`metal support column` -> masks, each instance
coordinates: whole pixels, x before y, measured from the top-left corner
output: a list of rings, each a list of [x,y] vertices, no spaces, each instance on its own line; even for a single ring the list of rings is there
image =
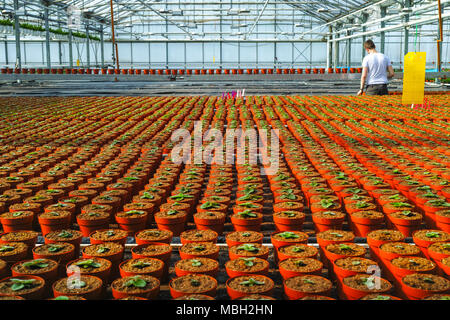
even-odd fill
[[[20,36],[20,30],[19,17],[16,15],[14,15],[15,34],[16,54],[16,68],[21,69],[22,67],[21,55]],[[14,8],[15,12],[18,12],[19,8],[19,4],[18,0],[14,0]]]
[[[327,45],[327,70],[329,67],[330,69],[333,64],[333,42],[331,41],[333,36],[333,29],[331,25],[329,28],[329,32],[330,34],[328,38]]]
[[[240,59],[241,61],[240,56],[241,52],[240,47],[240,43],[238,40],[238,69],[240,69]]]
[[[69,29],[68,39],[69,55],[69,66],[71,70],[73,67],[73,42],[72,31],[73,30]]]
[[[105,26],[101,25],[100,40],[101,44],[100,42],[101,59],[101,67],[103,68],[105,67],[104,50],[104,27]]]
[[[349,68],[351,67],[351,59],[352,43],[350,38],[348,39],[347,40],[347,44],[346,67]],[[347,35],[351,35],[351,32],[347,32]]]
[[[409,51],[409,26],[408,26],[404,28],[405,37],[404,35],[404,55],[406,55]],[[405,8],[410,8],[411,6],[411,0],[405,0]],[[407,13],[404,18],[404,22],[407,23],[410,21],[410,17],[409,13]]]
[[[8,65],[9,63],[9,59],[8,55],[9,57],[8,50],[8,41],[7,43],[6,38],[4,43],[5,55],[5,64]]]
[[[335,41],[333,47],[334,59],[333,57],[334,68],[338,68],[339,66],[339,41]],[[334,34],[333,33],[333,38],[337,38],[339,37],[339,33],[338,32],[337,27],[335,27]]]
[[[86,62],[86,68],[90,69],[90,41],[89,28],[89,24],[87,24],[86,27]]]
[[[45,31],[46,37],[45,41],[46,45],[46,58],[47,68],[50,69],[51,67],[51,59],[50,44],[50,40],[49,21],[49,7],[48,9],[49,4],[47,3],[45,3],[44,13],[45,27]]]
[[[381,32],[380,35],[380,52],[384,53],[385,51],[385,32]],[[380,7],[380,12],[381,18],[382,18],[386,17],[387,9],[387,7],[383,6]],[[386,24],[384,20],[381,22],[380,28],[385,28]]]

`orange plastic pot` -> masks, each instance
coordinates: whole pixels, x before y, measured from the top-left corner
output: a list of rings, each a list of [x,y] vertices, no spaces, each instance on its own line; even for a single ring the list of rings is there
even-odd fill
[[[247,243],[257,243],[262,244],[264,236],[261,232],[260,235],[259,233],[260,237],[256,240],[252,241],[241,241],[243,242],[233,240],[228,237],[228,234],[226,238],[226,242],[228,246],[229,247],[233,247],[231,246],[239,245]]]
[[[100,278],[105,286],[108,282],[111,272],[112,267],[112,263],[110,260],[99,258],[95,258],[97,259],[101,259],[104,263],[108,263],[109,267],[101,271],[97,272],[90,272],[89,275],[94,276]],[[70,277],[76,274],[75,269],[76,268],[70,268],[71,265],[76,263],[80,261],[81,260],[85,260],[84,258],[80,258],[69,262],[66,265],[66,273],[68,277]]]
[[[137,293],[132,293],[121,291],[116,290],[113,286],[111,286],[113,298],[117,300],[132,296],[135,297],[146,298],[144,299],[152,300],[156,299],[159,294],[160,290],[160,284],[159,280],[155,278],[158,282],[158,284],[156,287],[148,289],[136,294]]]
[[[172,240],[173,236],[173,233],[169,231],[170,233],[170,234],[167,238],[156,241],[149,240],[143,239],[139,237],[139,233],[135,235],[135,240],[138,245],[144,245],[157,243],[170,244]]]
[[[24,230],[32,230],[32,226],[34,217],[34,213],[29,211],[28,210],[28,215],[23,218],[17,218],[11,219],[1,218],[0,221],[3,227],[3,231],[6,233],[19,231]]]
[[[239,271],[229,268],[227,264],[225,264],[225,268],[228,276],[231,278],[242,276],[255,275],[263,275],[267,276],[269,272],[269,262],[266,260],[262,259],[261,261],[265,264],[264,268],[261,270],[260,270],[253,272]]]
[[[342,280],[341,285],[341,289],[343,294],[346,298],[348,300],[358,300],[370,293],[372,292],[368,290],[366,291],[360,290],[347,286]],[[382,281],[386,283],[387,285],[387,289],[383,290],[378,290],[377,293],[387,293],[391,291],[392,289],[392,285],[386,280],[382,278],[374,276],[370,276],[374,279],[375,284],[378,281]]]
[[[290,288],[286,285],[286,278],[283,282],[284,292],[288,300],[298,300],[305,297],[310,295],[310,293],[300,291]],[[316,295],[320,295],[327,296],[330,294],[332,287],[330,281],[330,285],[329,288],[325,288],[321,291],[313,293]],[[320,276],[312,275],[308,275],[308,277],[312,277],[323,278]]]
[[[274,235],[282,233],[286,233],[284,232],[276,232],[271,235],[271,241],[274,247],[278,249],[279,247],[295,244],[307,244],[308,240],[308,235],[305,233],[300,232],[296,232],[294,233],[300,236],[298,239],[298,240],[293,241],[289,241],[285,240],[285,241],[274,238]]]
[[[175,280],[173,278],[169,283],[169,287],[170,293],[173,299],[176,299],[183,296],[184,296],[190,293],[188,293],[174,289],[172,286],[172,282]],[[201,292],[197,292],[194,294],[201,294],[209,296],[214,297],[216,296],[217,286],[217,281],[215,278],[208,276],[212,282],[213,280],[216,284],[214,288]]]
[[[87,300],[98,300],[101,298],[102,294],[103,287],[99,286],[98,288],[93,288],[90,290],[86,292],[81,295],[76,295],[82,297]],[[57,291],[56,286],[57,282],[55,282],[52,287],[53,287],[53,293],[55,298],[61,296],[67,296],[68,294],[66,293]],[[102,281],[100,278],[86,275],[85,277],[88,277],[98,279],[96,280]]]
[[[40,300],[44,298],[45,292],[45,281],[43,278],[36,276],[28,275],[24,275],[26,276],[20,276],[20,279],[25,280],[33,280],[41,282],[41,283],[37,289],[32,291],[33,292],[27,293],[22,294],[19,296],[26,300]],[[15,278],[17,278],[13,276],[14,277],[8,277],[1,280],[4,281]],[[4,296],[4,295],[0,293],[0,296]]]
[[[323,267],[323,263],[321,261],[319,266],[317,268],[306,273],[302,272],[289,270],[284,268],[280,263],[279,266],[279,271],[283,279],[287,279],[292,277],[306,275],[316,275],[320,276],[322,272]]]
[[[227,292],[232,301],[246,296],[248,293],[240,291],[234,289],[229,286],[229,282],[233,280],[235,278],[231,278],[226,281],[226,286]],[[273,285],[268,289],[262,292],[258,293],[259,294],[266,296],[271,296],[273,292],[274,288],[274,284],[272,280],[266,276],[260,275],[258,276],[263,277]]]
[[[165,264],[163,261],[162,267],[154,271],[145,273],[140,273],[130,272],[123,269],[122,266],[130,260],[126,260],[126,261],[121,262],[119,266],[120,275],[122,278],[134,276],[145,275],[152,276],[158,279],[161,279],[163,275],[164,271]],[[146,258],[157,261],[160,259],[150,258]]]
[[[108,217],[103,218],[105,219],[91,220],[83,220],[77,217],[77,223],[84,237],[88,237],[94,232],[98,230],[107,229],[109,225],[110,218]]]
[[[175,267],[175,274],[179,277],[190,274],[202,274],[210,276],[215,278],[217,275],[219,271],[219,265],[215,266],[214,268],[207,271],[198,272],[188,271],[181,269],[178,266],[178,262],[182,261],[181,260],[176,263],[175,264],[174,269]]]

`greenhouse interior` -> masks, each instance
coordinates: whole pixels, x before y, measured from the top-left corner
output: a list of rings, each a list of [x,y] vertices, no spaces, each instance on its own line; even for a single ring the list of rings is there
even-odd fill
[[[0,0],[0,300],[80,300],[139,300],[168,301],[175,307],[178,300],[217,300],[228,303],[239,300],[265,300],[266,311],[279,300],[450,300],[450,0],[202,0],[189,2],[178,0]],[[184,301],[184,315],[193,312]],[[211,310],[210,317],[226,309]]]

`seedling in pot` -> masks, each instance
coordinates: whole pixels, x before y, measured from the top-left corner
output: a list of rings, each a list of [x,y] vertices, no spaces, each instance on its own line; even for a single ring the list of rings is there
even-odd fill
[[[73,233],[72,233],[68,231],[65,230],[61,231],[58,235],[58,237],[65,238],[69,238],[73,237]]]
[[[13,283],[11,287],[11,290],[14,291],[19,291],[25,289],[30,289],[36,287],[38,284],[36,280],[34,279],[20,279],[12,278],[11,281]]]
[[[200,260],[194,259],[193,259],[191,263],[192,266],[195,267],[199,267],[203,265],[203,264]]]
[[[251,257],[249,258],[238,258],[243,261],[244,261],[245,266],[250,267],[254,266],[254,263],[255,257]]]
[[[127,287],[144,288],[146,287],[147,283],[145,280],[138,276],[134,276],[136,277],[131,277],[124,285]]]
[[[87,260],[83,260],[75,263],[75,265],[79,267],[84,269],[93,268],[100,268],[101,266],[101,264],[97,262],[96,263],[93,259],[89,259]]]
[[[299,237],[299,235],[293,232],[286,231],[286,232],[279,233],[278,236],[282,237],[284,239],[298,239]]]
[[[240,246],[236,249],[239,250],[244,250],[248,252],[259,252],[259,248],[252,244],[244,244]]]
[[[44,259],[38,259],[23,263],[22,266],[26,268],[35,270],[38,269],[42,269],[48,267],[49,265],[50,264],[46,263]]]
[[[15,248],[16,247],[5,245],[1,246],[0,247],[0,252],[9,252],[14,250]]]
[[[250,279],[240,282],[240,285],[247,286],[263,285],[266,283],[263,281],[259,281],[253,278],[248,278]]]
[[[257,217],[257,214],[248,209],[238,213],[239,216],[243,218],[253,218]]]

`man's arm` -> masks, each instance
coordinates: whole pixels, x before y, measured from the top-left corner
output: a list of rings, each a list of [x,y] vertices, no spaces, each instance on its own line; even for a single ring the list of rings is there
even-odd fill
[[[368,73],[368,67],[363,67],[362,75],[361,78],[360,89],[357,95],[362,95],[363,91],[364,93],[365,84],[367,79]]]
[[[391,64],[390,66],[389,64],[388,69],[388,79],[390,79],[394,77],[395,73],[394,74],[394,70]]]

